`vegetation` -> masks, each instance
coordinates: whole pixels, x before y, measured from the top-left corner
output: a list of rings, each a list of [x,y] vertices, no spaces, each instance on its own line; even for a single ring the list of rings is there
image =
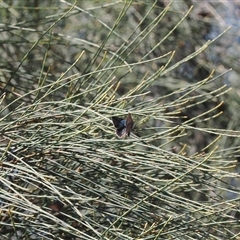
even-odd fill
[[[209,22],[196,17],[185,1],[164,3],[160,1],[78,1],[12,1],[1,3],[1,54],[1,137],[0,202],[1,206],[0,225],[1,239],[145,239],[239,239],[238,179],[239,135],[237,111],[238,103],[229,87],[223,83],[222,78],[228,71],[223,72],[207,59],[206,49],[217,44],[217,40],[224,37],[225,31],[214,39],[203,40],[209,29]],[[126,117],[130,111],[135,124],[129,138],[117,139],[111,116]]]

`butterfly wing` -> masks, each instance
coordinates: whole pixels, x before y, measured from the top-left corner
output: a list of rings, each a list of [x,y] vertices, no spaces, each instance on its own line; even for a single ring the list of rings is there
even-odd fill
[[[112,117],[112,120],[115,127],[115,128],[119,129],[117,128],[125,127],[126,126],[124,122],[125,120],[121,118],[115,117],[116,116]]]
[[[125,120],[121,118],[116,117],[112,117],[112,120],[114,125],[116,129],[116,133],[118,137],[122,138],[125,137],[126,133],[126,120]]]
[[[130,132],[133,127],[134,123],[130,113],[129,112],[126,120],[126,133],[129,137],[130,133]]]

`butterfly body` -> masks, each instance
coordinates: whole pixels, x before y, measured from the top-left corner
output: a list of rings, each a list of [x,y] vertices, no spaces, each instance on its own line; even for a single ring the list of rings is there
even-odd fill
[[[116,133],[118,137],[123,138],[130,135],[130,132],[134,124],[133,120],[130,113],[129,113],[126,119],[127,120],[120,118],[116,117],[112,117],[112,120],[114,125],[116,129]]]

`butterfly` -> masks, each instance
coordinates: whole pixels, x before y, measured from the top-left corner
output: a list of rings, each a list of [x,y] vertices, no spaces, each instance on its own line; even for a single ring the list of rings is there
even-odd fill
[[[128,113],[126,120],[121,118],[115,117],[116,116],[112,117],[112,119],[113,123],[116,129],[116,133],[118,137],[123,138],[130,135],[130,132],[134,124],[133,120],[130,113]]]

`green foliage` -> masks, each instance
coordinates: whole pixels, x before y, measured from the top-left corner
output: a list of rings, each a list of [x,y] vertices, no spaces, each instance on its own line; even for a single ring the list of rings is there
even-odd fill
[[[147,3],[131,1],[110,3],[110,1],[89,1],[69,2],[63,1],[17,1],[11,5],[2,5],[0,10],[4,20],[2,25],[1,120],[1,167],[0,174],[1,234],[3,239],[212,239],[237,239],[239,220],[237,180],[237,162],[239,151],[239,133],[236,120],[229,118],[234,110],[228,87],[220,82],[222,75],[216,74],[203,63],[202,52],[218,38],[205,42],[189,31],[191,8],[177,9],[176,1],[167,5],[151,1]],[[117,139],[111,120],[112,116],[126,116],[129,111],[136,124],[129,138]],[[191,42],[186,41],[191,34]]]

